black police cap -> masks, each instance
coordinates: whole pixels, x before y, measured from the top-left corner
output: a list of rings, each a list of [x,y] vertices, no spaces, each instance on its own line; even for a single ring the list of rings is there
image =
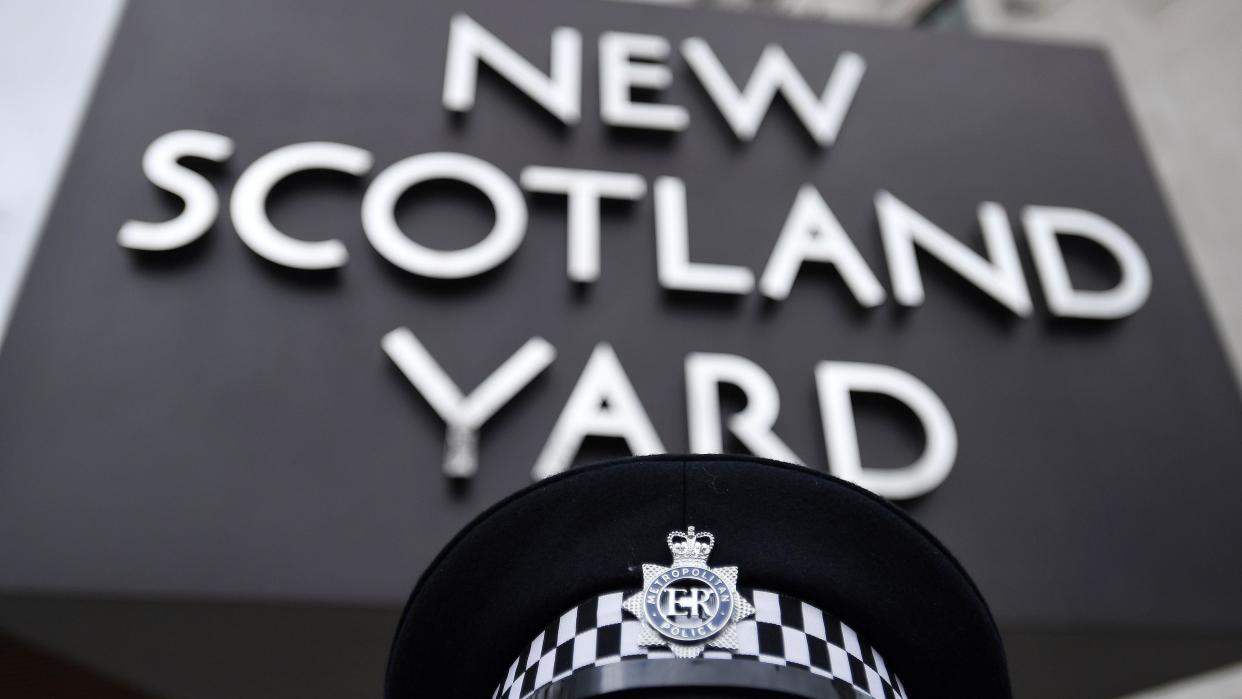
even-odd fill
[[[884,500],[849,483],[806,468],[754,458],[729,456],[652,456],[615,461],[576,469],[528,487],[485,511],[453,539],[424,572],[407,603],[396,632],[388,664],[386,692],[388,699],[522,697],[598,696],[610,687],[681,687],[666,696],[686,696],[716,687],[771,688],[752,696],[903,697],[910,699],[1007,699],[1011,696],[1002,642],[985,601],[957,560],[919,524]],[[668,532],[694,525],[715,535],[710,565],[736,565],[740,571],[737,590],[761,608],[746,626],[753,648],[704,653],[700,660],[666,659],[667,650],[653,648],[627,654],[619,645],[633,646],[634,638],[618,639],[637,618],[604,609],[643,586],[643,563],[669,564]]]

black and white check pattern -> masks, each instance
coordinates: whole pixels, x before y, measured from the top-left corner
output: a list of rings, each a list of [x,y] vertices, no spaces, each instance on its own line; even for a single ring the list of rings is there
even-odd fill
[[[875,649],[863,641],[849,626],[813,606],[790,597],[766,591],[742,589],[741,593],[752,601],[756,609],[755,617],[738,622],[739,648],[735,652],[709,648],[701,656],[706,659],[745,660],[801,668],[822,677],[844,681],[875,699],[907,699],[905,688]],[[622,611],[622,601],[635,590],[604,594],[564,613],[533,640],[525,652],[511,664],[503,681],[493,694],[493,699],[523,699],[544,686],[560,680],[581,669],[637,659],[676,659],[668,648],[638,646],[640,622]]]

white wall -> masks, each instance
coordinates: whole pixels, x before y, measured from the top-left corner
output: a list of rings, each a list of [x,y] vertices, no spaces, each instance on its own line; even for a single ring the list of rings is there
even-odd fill
[[[0,345],[27,266],[93,84],[123,5],[123,0],[38,0],[37,2],[0,2],[0,115]]]

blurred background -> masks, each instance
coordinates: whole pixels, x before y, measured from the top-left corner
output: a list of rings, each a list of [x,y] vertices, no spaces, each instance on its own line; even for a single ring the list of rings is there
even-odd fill
[[[1223,0],[631,0],[752,16],[784,15],[809,24],[828,22],[944,34],[1100,46],[1108,56],[1144,147],[1235,377],[1242,366],[1242,240],[1239,228],[1242,179],[1242,2]],[[392,600],[340,603],[221,596],[213,599],[15,588],[0,590],[0,695],[15,697],[156,697],[165,699],[377,696],[399,605]],[[4,335],[126,5],[122,0],[11,0],[0,3],[0,336],[0,362],[4,361]],[[1075,626],[1001,617],[1018,697],[1185,699],[1242,697],[1242,629],[1191,625]],[[1241,532],[1226,530],[1212,543],[1222,560],[1237,560]],[[14,458],[0,442],[0,469]],[[1011,128],[1020,136],[1025,126],[1017,115]],[[117,168],[136,177],[135,162]],[[1012,81],[1037,80],[1038,76],[1012,75]],[[919,114],[909,114],[911,129],[918,129]],[[11,404],[35,398],[7,396]],[[1242,606],[1242,591],[1229,602]]]

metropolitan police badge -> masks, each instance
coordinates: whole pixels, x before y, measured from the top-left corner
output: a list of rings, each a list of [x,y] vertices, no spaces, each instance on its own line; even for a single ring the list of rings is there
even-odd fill
[[[669,532],[667,543],[673,555],[672,566],[643,563],[643,590],[624,601],[624,608],[641,621],[639,646],[668,646],[678,658],[699,657],[707,646],[736,651],[738,647],[736,623],[752,615],[755,608],[737,592],[738,567],[734,566],[708,567],[707,560],[716,540],[710,532],[699,532],[691,525],[687,531]]]

